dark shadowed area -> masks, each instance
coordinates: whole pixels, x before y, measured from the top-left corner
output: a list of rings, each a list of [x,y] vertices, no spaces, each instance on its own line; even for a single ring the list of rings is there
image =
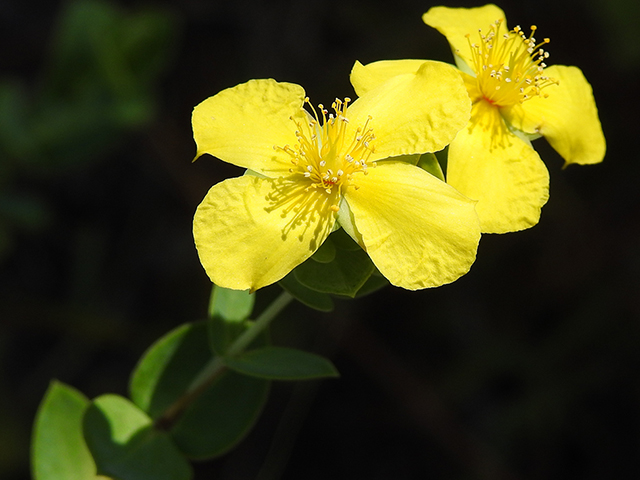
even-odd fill
[[[335,97],[355,96],[348,77],[354,61],[412,58],[452,61],[445,38],[421,22],[421,15],[437,3],[413,1],[314,0],[64,1],[0,2],[0,356],[0,477],[7,480],[29,479],[29,439],[35,412],[51,379],[56,378],[93,397],[108,392],[126,395],[128,378],[139,357],[155,339],[182,323],[205,318],[211,285],[198,260],[191,234],[193,212],[211,185],[243,172],[207,155],[191,164],[195,151],[190,122],[192,107],[223,89],[259,77],[302,84],[313,102],[330,104]],[[640,4],[632,0],[550,1],[501,1],[510,26],[537,24],[539,37],[551,37],[549,64],[579,65],[593,88],[609,150],[602,165],[562,168],[563,160],[541,139],[533,143],[550,170],[552,188],[539,225],[521,233],[483,236],[472,272],[449,286],[413,293],[390,287],[354,302],[339,301],[335,311],[326,315],[293,304],[273,326],[274,342],[331,356],[342,375],[340,379],[298,384],[278,383],[256,428],[235,450],[212,462],[196,463],[196,479],[497,479],[526,480],[632,478],[640,476],[640,196],[637,152],[640,63]],[[257,309],[263,308],[280,290],[277,285],[258,292]],[[446,6],[480,6],[463,0]]]

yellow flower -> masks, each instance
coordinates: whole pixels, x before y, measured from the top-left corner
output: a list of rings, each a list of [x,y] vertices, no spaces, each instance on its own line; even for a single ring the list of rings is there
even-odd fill
[[[591,87],[578,68],[558,65],[547,67],[545,63],[549,55],[545,48],[550,39],[536,40],[536,27],[532,25],[529,37],[518,27],[508,30],[504,12],[493,4],[476,8],[432,7],[423,17],[424,22],[444,34],[449,42],[473,104],[470,121],[450,145],[448,155],[447,182],[468,197],[478,200],[477,209],[483,233],[502,233],[529,228],[538,222],[541,209],[548,199],[549,176],[547,169],[529,141],[543,135],[566,163],[591,164],[603,161],[606,147]],[[415,71],[424,60],[379,61],[365,67],[356,62],[352,74],[352,82],[358,94],[362,94],[394,75]]]
[[[194,219],[194,237],[200,260],[213,283],[226,288],[255,290],[278,281],[312,255],[339,225],[365,249],[378,269],[392,284],[413,290],[450,283],[468,271],[475,258],[480,231],[474,202],[425,171],[402,160],[406,155],[441,150],[469,120],[470,102],[462,81],[453,67],[439,62],[425,62],[415,73],[398,76],[351,103],[349,99],[334,101],[332,114],[321,105],[313,109],[300,86],[268,79],[251,81],[223,91],[194,107],[192,121],[198,156],[207,153],[248,170],[244,176],[227,179],[213,186],[197,210]]]

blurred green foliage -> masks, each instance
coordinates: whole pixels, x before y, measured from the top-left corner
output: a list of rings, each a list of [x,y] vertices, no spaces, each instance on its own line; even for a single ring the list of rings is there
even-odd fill
[[[175,22],[171,15],[157,8],[149,8],[132,13],[101,0],[82,0],[68,3],[59,18],[41,79],[36,88],[30,90],[17,79],[0,79],[0,263],[10,252],[16,232],[37,230],[47,225],[55,214],[47,207],[45,199],[32,191],[16,188],[15,183],[26,177],[57,175],[75,167],[99,161],[119,146],[126,132],[142,128],[155,117],[157,98],[157,84],[171,57],[176,35]]]

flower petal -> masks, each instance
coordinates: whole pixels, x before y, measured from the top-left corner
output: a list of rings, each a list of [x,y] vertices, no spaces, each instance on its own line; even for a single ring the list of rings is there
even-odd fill
[[[456,58],[456,64],[460,58],[469,66],[473,65],[467,34],[475,36],[479,29],[486,33],[490,25],[497,20],[503,20],[506,28],[506,18],[504,12],[497,6],[490,4],[481,7],[471,8],[452,8],[439,6],[430,8],[422,17],[424,23],[436,29],[446,37]]]
[[[438,151],[448,144],[468,121],[470,110],[470,101],[462,80],[457,70],[450,65],[440,62],[424,61],[416,72],[396,76],[368,91],[348,107],[347,114],[351,128],[364,125],[368,117],[372,118],[370,124],[375,135],[374,152],[370,157],[371,161],[400,155]]]
[[[399,75],[413,73],[417,72],[425,60],[384,60],[363,65],[358,61],[355,62],[350,75],[350,80],[358,96],[362,96],[369,91],[392,78]]]
[[[251,176],[244,176],[226,180],[213,186],[197,209],[194,219],[194,237],[200,260],[213,283],[222,287],[241,290],[249,289],[253,291],[278,281],[314,253],[330,233],[335,220],[330,206],[338,202],[335,193],[331,197],[323,190],[305,191],[305,186],[282,179],[274,179]]]
[[[605,154],[606,145],[591,87],[578,67],[555,65],[544,69],[545,75],[557,80],[559,84],[546,87],[542,92],[548,94],[547,98],[535,97],[518,106],[505,109],[503,115],[515,127],[528,133],[537,133],[543,135],[551,145],[564,159],[566,163],[591,164],[602,162]]]
[[[402,162],[388,161],[368,170],[368,174],[355,177],[354,182],[359,188],[348,188],[344,195],[353,213],[355,224],[369,255],[379,270],[392,284],[411,290],[438,286],[452,282],[467,272],[474,261],[480,236],[479,222],[474,207],[475,202],[470,200],[445,183],[419,168]]]
[[[298,143],[295,134],[296,126],[290,117],[306,122],[306,114],[302,108],[305,95],[304,89],[298,85],[287,83],[279,83],[272,79],[261,79],[248,82],[222,91],[196,106],[192,115],[192,123],[197,149],[196,158],[206,153],[213,155],[226,162],[271,176],[286,173],[290,166],[290,158],[284,151],[274,150],[274,146],[281,146]]]
[[[480,220],[483,233],[503,233],[525,229],[535,225],[539,220],[541,209],[548,199],[549,174],[545,166],[531,146],[508,130],[497,108],[483,100],[474,104],[469,126],[459,132],[456,138],[449,147],[447,171],[447,182],[466,196],[478,200],[476,207]]]

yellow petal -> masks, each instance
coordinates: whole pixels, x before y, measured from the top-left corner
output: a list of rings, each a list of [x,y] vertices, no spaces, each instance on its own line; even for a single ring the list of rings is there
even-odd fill
[[[338,201],[323,190],[305,191],[305,186],[282,179],[261,178],[254,176],[244,176],[226,180],[212,187],[196,211],[193,229],[195,242],[201,262],[213,283],[222,287],[241,290],[255,290],[278,281],[315,252],[331,231],[334,221],[334,215],[330,207]]]
[[[476,207],[480,220],[483,233],[503,233],[526,229],[536,224],[539,220],[541,209],[548,199],[549,176],[546,167],[533,148],[508,130],[497,108],[483,100],[474,104],[469,126],[461,131],[449,147],[447,171],[447,182],[466,196],[478,200]]]
[[[469,43],[465,35],[470,34],[473,42],[479,30],[487,32],[491,24],[498,20],[503,20],[506,28],[506,18],[504,12],[492,3],[481,7],[469,8],[432,7],[422,18],[426,24],[436,29],[446,37],[455,55],[462,59],[469,66],[473,65]]]
[[[274,176],[286,173],[291,165],[289,156],[281,150],[274,150],[274,146],[295,145],[297,141],[295,134],[296,127],[290,117],[306,122],[306,115],[302,109],[305,93],[302,87],[288,83],[279,83],[271,79],[251,81],[222,91],[199,104],[193,111],[192,122],[197,149],[196,158],[206,153],[213,155],[226,162],[262,173],[269,176]]]
[[[370,158],[371,161],[401,155],[439,151],[448,144],[459,130],[467,123],[470,112],[470,101],[460,75],[454,67],[440,62],[424,61],[415,73],[409,73],[396,76],[368,91],[348,107],[347,114],[351,127],[363,125],[371,117],[370,125],[375,136],[374,151]]]
[[[376,87],[394,77],[403,74],[416,73],[425,60],[385,60],[363,65],[358,61],[356,61],[351,71],[350,80],[358,96],[361,96]]]
[[[521,105],[504,110],[503,115],[514,127],[529,133],[538,133],[544,136],[555,150],[563,157],[566,163],[591,164],[602,162],[605,154],[606,146],[591,86],[577,67],[555,65],[544,69],[545,75],[559,81],[559,85],[551,85],[542,90],[542,94],[548,94],[548,98],[536,97],[526,101]]]
[[[402,162],[388,161],[368,170],[368,174],[353,178],[357,189],[349,187],[344,195],[352,212],[355,224],[369,255],[379,270],[392,284],[411,290],[433,287],[452,282],[467,272],[474,261],[480,236],[479,222],[473,202],[448,185],[419,168]]]

